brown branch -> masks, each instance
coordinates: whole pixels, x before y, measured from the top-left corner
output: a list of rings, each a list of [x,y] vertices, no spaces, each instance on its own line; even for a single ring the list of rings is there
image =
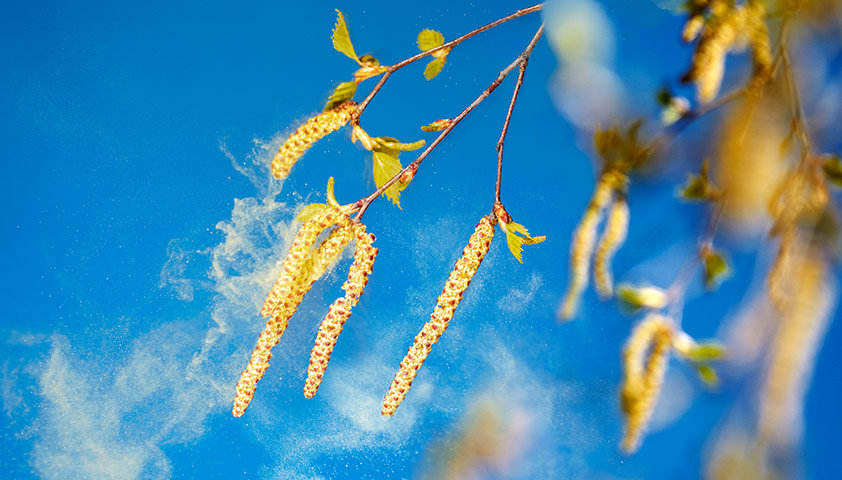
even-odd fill
[[[355,217],[355,221],[359,221],[372,201],[382,194],[388,188],[398,181],[403,173],[416,170],[421,163],[429,154],[467,115],[496,89],[513,69],[525,63],[542,35],[544,28],[543,23],[522,53],[509,65],[500,72],[497,77],[479,96],[460,113],[450,121],[448,125],[427,147],[418,157],[375,191],[366,197],[356,202],[355,207],[359,204],[359,211]]]
[[[391,74],[403,67],[434,53],[443,50],[449,49],[474,36],[487,30],[521,16],[541,10],[545,4],[541,3],[530,7],[518,10],[511,14],[469,32],[451,41],[432,49],[424,51],[395,64],[388,66],[386,71],[379,81],[368,95],[358,106],[358,115],[362,114],[369,103],[384,85]]]
[[[496,205],[501,203],[500,193],[501,185],[503,150],[504,143],[514,106],[516,102],[520,89],[522,85],[526,67],[529,60],[529,54],[524,56],[519,68],[518,76],[506,117],[502,129],[500,138],[495,146],[498,154],[497,173],[494,204]],[[543,29],[543,24],[541,28]]]

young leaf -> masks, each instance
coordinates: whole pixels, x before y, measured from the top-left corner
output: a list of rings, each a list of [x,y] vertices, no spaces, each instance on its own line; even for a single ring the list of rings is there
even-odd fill
[[[444,37],[440,32],[430,29],[420,31],[417,37],[417,42],[418,48],[422,51],[426,51],[441,46],[444,42]]]
[[[719,385],[719,378],[715,370],[709,365],[702,364],[700,365],[696,365],[696,369],[699,376],[703,383],[705,383],[709,387],[715,387]]]
[[[336,50],[344,54],[359,63],[359,59],[354,50],[343,14],[337,9],[336,11],[338,15],[332,37],[333,45]]]
[[[445,57],[441,57],[439,58],[435,58],[427,64],[424,73],[425,79],[429,81],[440,73],[445,63]]]
[[[381,148],[373,151],[373,175],[376,187],[378,188],[384,184],[402,169],[398,156],[400,152],[392,149]],[[400,191],[408,185],[397,182],[383,192],[385,196],[400,208]]]
[[[727,262],[721,253],[716,251],[709,250],[704,254],[703,263],[704,279],[706,288],[710,289],[714,288],[726,277],[730,270]]]
[[[692,174],[688,176],[688,180],[684,187],[679,190],[677,194],[681,199],[689,201],[706,201],[715,200],[719,195],[718,189],[710,182],[708,173],[709,167],[709,161],[705,160],[703,164],[699,175]]]
[[[328,111],[343,103],[352,99],[357,89],[357,83],[354,81],[348,81],[340,84],[335,88],[324,108],[324,111]]]
[[[831,155],[826,157],[822,164],[822,167],[828,179],[835,187],[842,188],[842,158],[838,155]]]
[[[707,363],[724,359],[726,355],[726,350],[723,345],[716,343],[702,343],[692,346],[687,355],[688,359],[694,362],[701,363]]]
[[[392,137],[381,136],[373,138],[373,140],[388,149],[402,151],[407,151],[416,150],[425,145],[426,141],[422,139],[418,141],[409,143],[403,143]]]
[[[625,283],[618,286],[617,291],[617,297],[624,310],[631,314],[635,313],[643,308],[649,308],[658,310],[663,308],[668,304],[669,298],[666,292],[662,289],[655,287],[638,287]]]
[[[420,127],[423,130],[421,131],[430,132],[443,130],[449,126],[451,122],[451,119],[441,119],[433,122],[427,125]]]
[[[522,254],[523,246],[537,244],[542,242],[547,238],[543,236],[532,237],[524,226],[513,221],[510,215],[506,212],[505,208],[502,204],[498,203],[494,205],[494,212],[497,218],[499,225],[506,235],[507,240],[507,244],[511,252],[520,263],[523,263],[522,258]]]

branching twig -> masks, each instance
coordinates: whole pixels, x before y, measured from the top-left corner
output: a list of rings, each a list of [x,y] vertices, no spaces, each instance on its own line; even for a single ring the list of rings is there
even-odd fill
[[[419,53],[402,61],[387,67],[386,71],[379,81],[364,100],[360,102],[357,108],[359,114],[362,114],[369,103],[384,85],[391,74],[403,67],[434,53],[442,50],[449,49],[470,38],[480,33],[516,18],[541,10],[545,4],[541,3],[527,8],[521,9],[507,16],[480,27],[438,47]]]
[[[525,63],[543,33],[544,26],[543,23],[519,57],[500,72],[495,80],[469,105],[460,113],[450,121],[448,125],[427,147],[418,157],[375,191],[366,197],[358,201],[359,211],[354,220],[358,222],[372,201],[382,194],[385,190],[398,181],[403,173],[416,170],[421,163],[429,154],[453,129],[467,115],[496,89],[513,69]]]

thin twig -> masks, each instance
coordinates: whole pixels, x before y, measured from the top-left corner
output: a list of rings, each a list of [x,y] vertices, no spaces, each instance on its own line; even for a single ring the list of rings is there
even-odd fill
[[[501,200],[500,192],[501,188],[502,164],[504,143],[514,106],[516,102],[520,89],[522,85],[525,72],[529,59],[529,54],[526,54],[520,64],[518,76],[506,117],[503,126],[500,137],[496,145],[496,149],[498,154],[497,173],[495,193],[495,205],[500,204]]]
[[[421,163],[429,154],[453,129],[465,117],[497,88],[511,71],[526,61],[542,35],[544,30],[543,23],[522,53],[509,65],[500,72],[495,80],[469,105],[460,113],[450,121],[448,125],[427,147],[418,157],[371,194],[355,203],[360,206],[359,211],[355,217],[355,221],[359,221],[372,201],[382,194],[385,190],[398,181],[402,174],[411,170],[415,171]]]
[[[530,13],[540,11],[545,4],[541,3],[527,8],[521,9],[511,14],[469,32],[451,41],[432,49],[424,51],[395,64],[388,66],[386,71],[379,81],[364,100],[360,102],[357,108],[358,115],[362,114],[369,103],[384,85],[392,73],[414,62],[439,51],[449,49],[470,38],[489,29],[493,28],[501,24]]]

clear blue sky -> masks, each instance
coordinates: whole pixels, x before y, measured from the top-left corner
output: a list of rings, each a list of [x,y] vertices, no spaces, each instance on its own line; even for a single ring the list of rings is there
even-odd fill
[[[549,240],[525,250],[523,266],[509,254],[500,233],[443,339],[435,346],[406,401],[392,420],[381,419],[378,406],[407,347],[429,316],[443,282],[479,218],[491,210],[496,162],[495,145],[510,96],[513,77],[469,116],[424,163],[398,209],[381,199],[364,216],[380,250],[366,293],[345,328],[317,397],[306,401],[301,394],[309,351],[324,309],[338,294],[347,260],[313,289],[290,325],[245,417],[234,419],[230,413],[234,385],[263,324],[257,311],[295,229],[294,214],[305,203],[323,200],[327,176],[335,176],[338,201],[349,204],[372,190],[370,157],[340,131],[308,152],[285,183],[270,181],[266,164],[280,137],[319,109],[333,84],[350,79],[355,64],[330,47],[336,7],[345,13],[356,49],[392,64],[416,52],[415,35],[423,28],[436,28],[448,39],[528,5],[515,2],[341,2],[88,2],[83,5],[36,1],[5,5],[0,16],[0,140],[3,246],[0,262],[0,350],[2,354],[2,405],[0,469],[13,478],[415,478],[431,468],[430,445],[456,435],[479,405],[492,405],[502,420],[512,458],[499,470],[483,470],[488,478],[695,478],[718,425],[756,380],[730,375],[718,394],[704,391],[687,367],[673,360],[669,382],[678,394],[637,454],[628,458],[617,450],[623,424],[619,413],[620,349],[634,322],[588,291],[579,319],[559,326],[554,314],[567,282],[569,240],[594,185],[590,139],[551,96],[560,61],[545,40],[534,50],[506,144],[502,199],[513,218]],[[432,141],[418,126],[458,113],[522,50],[542,21],[536,13],[481,35],[454,49],[441,76],[427,83],[421,62],[395,74],[364,115],[364,126],[371,134]],[[691,50],[677,41],[683,19],[649,1],[604,3],[610,33],[597,48],[600,64],[622,87],[621,117],[647,116],[657,122],[654,90],[684,72]],[[630,197],[632,221],[627,245],[614,261],[617,278],[667,284],[693,249],[705,210],[675,201],[673,189],[701,159],[686,147],[675,154],[686,162],[658,177],[633,180]],[[830,325],[806,403],[805,466],[809,478],[832,477],[840,426],[842,325]],[[716,293],[705,295],[695,283],[684,314],[684,328],[698,338],[708,338],[748,300],[759,260],[744,247],[734,246],[735,275]],[[687,135],[704,135],[711,121],[692,127]],[[840,79],[838,61],[826,78]]]

